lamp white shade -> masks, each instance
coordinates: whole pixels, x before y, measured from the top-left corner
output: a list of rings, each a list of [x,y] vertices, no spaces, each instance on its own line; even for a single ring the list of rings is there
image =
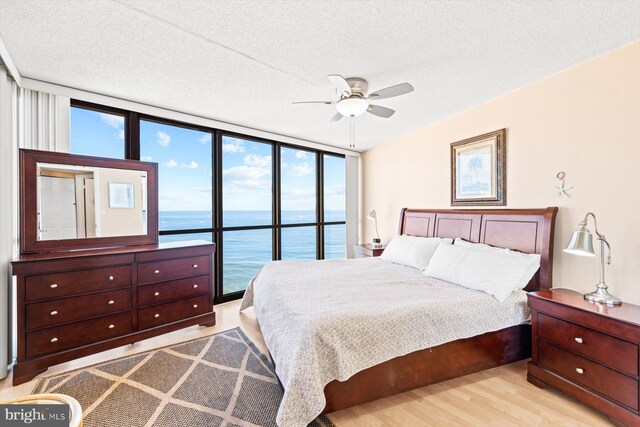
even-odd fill
[[[593,246],[593,237],[590,231],[585,227],[581,225],[572,234],[571,238],[564,251],[564,252],[576,255],[593,257],[596,256]]]

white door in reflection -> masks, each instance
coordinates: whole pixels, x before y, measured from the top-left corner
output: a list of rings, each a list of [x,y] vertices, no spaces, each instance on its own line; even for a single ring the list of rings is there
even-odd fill
[[[75,182],[74,178],[70,178],[46,176],[40,176],[41,197],[40,216],[40,239],[45,240],[52,240],[77,238],[76,207],[76,201]]]

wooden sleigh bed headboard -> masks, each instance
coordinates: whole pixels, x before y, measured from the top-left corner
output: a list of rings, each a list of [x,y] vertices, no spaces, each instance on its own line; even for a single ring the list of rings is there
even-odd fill
[[[399,234],[423,237],[438,237],[461,238],[471,242],[480,243],[517,250],[521,252],[541,255],[539,270],[525,289],[527,291],[550,289],[552,284],[553,250],[555,219],[558,210],[557,206],[544,209],[489,209],[467,210],[447,210],[401,209]]]

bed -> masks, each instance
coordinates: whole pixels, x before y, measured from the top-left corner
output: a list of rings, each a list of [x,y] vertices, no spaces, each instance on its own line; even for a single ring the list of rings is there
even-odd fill
[[[530,356],[530,329],[525,291],[514,292],[506,302],[499,303],[489,295],[426,277],[413,269],[370,257],[364,260],[275,262],[266,265],[248,287],[241,309],[253,305],[285,392],[277,420],[280,426],[305,425],[320,413],[331,412],[437,382],[520,360]],[[426,237],[459,237],[463,239],[540,255],[540,268],[525,289],[529,291],[551,288],[554,225],[557,208],[541,209],[495,210],[434,210],[402,209],[398,234]]]

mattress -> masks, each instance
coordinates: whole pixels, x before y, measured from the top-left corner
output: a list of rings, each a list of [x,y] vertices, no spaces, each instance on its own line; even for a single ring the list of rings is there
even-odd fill
[[[419,270],[385,261],[379,258],[311,261],[278,261],[267,263],[248,285],[240,310],[253,306],[267,346],[276,365],[276,372],[285,389],[276,421],[280,427],[305,426],[321,413],[326,403],[323,392],[325,385],[334,380],[343,381],[360,371],[396,357],[427,348],[528,322],[530,318],[525,291],[515,292],[502,304],[490,295],[424,276]]]

